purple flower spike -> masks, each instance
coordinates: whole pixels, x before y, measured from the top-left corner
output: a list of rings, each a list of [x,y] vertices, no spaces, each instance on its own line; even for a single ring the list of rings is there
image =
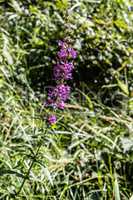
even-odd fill
[[[59,50],[57,54],[57,59],[56,64],[53,68],[53,77],[55,81],[56,79],[56,86],[50,89],[49,88],[47,101],[45,105],[46,106],[50,106],[54,109],[62,109],[62,111],[65,107],[65,102],[69,99],[70,95],[70,87],[67,85],[65,85],[66,80],[72,79],[72,73],[74,68],[73,61],[77,56],[77,53],[67,42],[59,40],[58,42]],[[52,115],[48,117],[48,120],[49,124],[53,124],[56,123],[56,116],[54,115]]]
[[[57,120],[55,115],[52,115],[48,117],[48,121],[50,125],[51,125],[55,124]]]

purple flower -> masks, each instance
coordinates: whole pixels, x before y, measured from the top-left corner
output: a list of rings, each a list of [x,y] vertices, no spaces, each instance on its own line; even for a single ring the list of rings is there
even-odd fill
[[[68,55],[67,49],[62,49],[64,48],[60,49],[60,51],[58,53],[58,57],[61,59],[65,59],[69,56]]]
[[[73,48],[69,47],[68,50],[69,56],[74,59],[77,57],[77,53]]]
[[[52,115],[48,117],[48,121],[50,125],[51,123],[51,125],[56,123],[57,120],[55,115]]]
[[[58,108],[63,110],[65,106],[65,103],[62,101],[57,104]]]
[[[69,47],[67,43],[63,41],[60,40],[58,43],[59,48],[60,46],[60,52],[59,50],[58,55],[59,59],[67,59],[65,58],[69,57],[73,59],[75,59],[77,56],[77,52],[71,47]]]
[[[56,80],[61,80],[62,79],[67,80],[72,79],[72,73],[73,67],[74,69],[73,63],[67,63],[69,62],[63,63],[62,61],[62,64],[58,64],[54,66],[53,73],[55,81]]]
[[[48,94],[48,98],[52,103],[58,101],[56,102],[64,101],[64,102],[69,98],[70,92],[70,87],[66,85],[63,84],[59,84],[61,85],[58,85],[54,88],[49,90]]]
[[[68,85],[60,84],[61,85],[57,85],[56,90],[57,88],[59,98],[60,100],[65,102],[69,97],[70,93],[70,87]]]
[[[69,62],[63,64],[64,66],[64,78],[65,80],[72,79],[72,73],[73,67],[74,69],[73,63],[67,63]]]

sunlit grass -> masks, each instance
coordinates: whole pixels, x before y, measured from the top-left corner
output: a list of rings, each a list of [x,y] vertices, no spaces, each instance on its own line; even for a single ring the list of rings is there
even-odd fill
[[[110,199],[114,196],[120,196],[124,199],[129,199],[130,193],[128,192],[132,190],[131,180],[132,156],[131,148],[132,150],[133,141],[128,139],[131,138],[133,122],[131,117],[125,114],[115,112],[115,110],[101,104],[97,104],[92,101],[94,105],[94,109],[97,110],[92,117],[89,112],[89,108],[84,106],[81,112],[78,108],[80,105],[76,108],[67,108],[64,112],[58,113],[57,112],[58,120],[55,130],[47,126],[45,118],[46,118],[46,111],[44,106],[38,101],[34,101],[30,102],[25,105],[21,99],[21,103],[16,96],[12,94],[6,101],[1,104],[2,113],[1,114],[1,153],[0,157],[1,163],[1,178],[0,182],[1,186],[0,190],[1,198],[6,199],[14,198],[39,199],[92,199],[97,198]],[[40,143],[42,143],[37,154],[36,152]],[[35,161],[30,169],[30,163]],[[21,188],[23,180],[24,182],[23,187]],[[6,89],[10,91],[10,87]]]

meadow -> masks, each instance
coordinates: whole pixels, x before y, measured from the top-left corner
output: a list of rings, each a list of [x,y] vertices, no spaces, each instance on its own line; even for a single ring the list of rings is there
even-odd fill
[[[64,200],[133,200],[133,2],[128,0],[35,0],[0,0],[0,200]],[[62,90],[69,93],[58,94],[60,85]],[[50,102],[47,106],[47,102],[52,97],[56,102]],[[64,63],[67,64],[65,70],[61,68]],[[49,88],[55,93],[49,93]]]

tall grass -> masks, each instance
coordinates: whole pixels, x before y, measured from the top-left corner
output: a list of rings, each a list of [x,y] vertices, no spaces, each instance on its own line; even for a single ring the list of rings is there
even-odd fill
[[[92,101],[95,109],[93,114],[89,110],[88,106],[78,105],[76,101],[76,108],[67,108],[67,110],[58,114],[58,120],[56,129],[47,128],[45,119],[47,111],[37,99],[33,99],[25,103],[25,98],[23,101],[21,96],[17,96],[13,94],[11,88],[7,86],[6,92],[11,94],[1,105],[1,121],[0,125],[1,133],[0,176],[1,174],[0,185],[0,195],[1,199],[73,199],[113,199],[129,199],[132,192],[132,150],[133,144],[132,135],[133,121],[131,117],[124,113],[108,107],[95,101]]]

